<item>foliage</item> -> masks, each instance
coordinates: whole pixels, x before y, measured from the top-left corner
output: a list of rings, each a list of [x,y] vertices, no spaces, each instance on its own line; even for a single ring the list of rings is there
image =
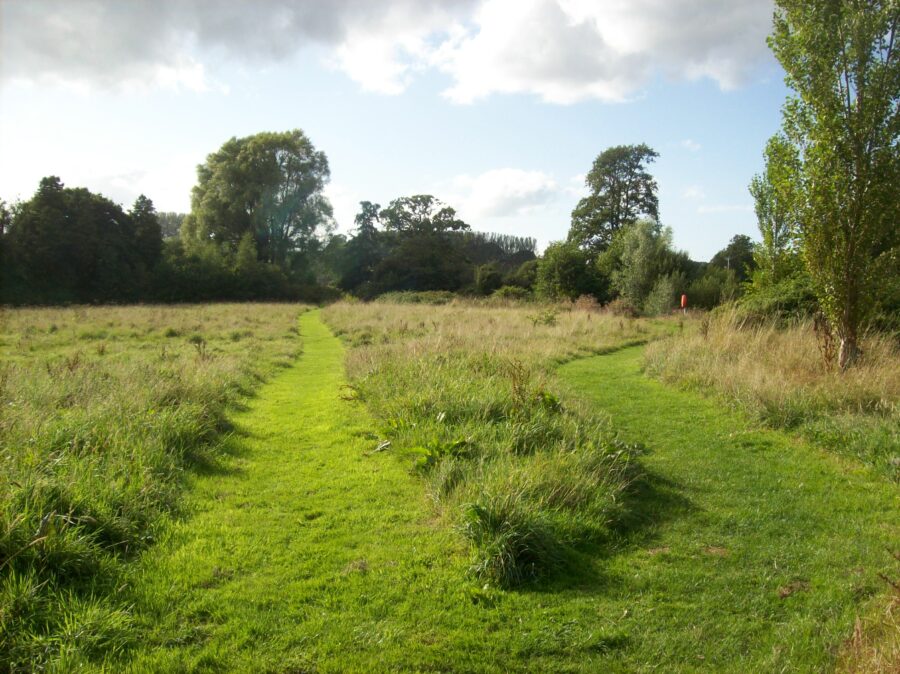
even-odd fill
[[[124,563],[156,540],[162,518],[178,508],[185,470],[216,463],[228,406],[245,396],[278,364],[289,363],[297,350],[294,324],[299,308],[285,305],[232,305],[223,307],[26,309],[7,311],[0,328],[0,520],[0,669],[12,671],[38,671],[61,658],[110,656],[133,640],[132,612],[122,594],[128,584]]]
[[[659,155],[646,144],[609,147],[596,158],[584,182],[591,192],[588,197],[581,199],[572,213],[572,220],[568,241],[591,251],[595,254],[605,250],[610,244],[615,234],[624,226],[632,223],[641,217],[658,220],[657,183],[646,169],[646,165],[654,161]]]
[[[201,245],[211,240],[228,252],[234,252],[246,232],[255,236],[259,260],[290,269],[295,252],[304,253],[313,245],[319,228],[330,226],[332,210],[322,191],[330,176],[327,158],[323,152],[317,151],[307,136],[300,129],[281,133],[265,132],[242,138],[232,138],[198,167],[198,182],[192,193],[192,211],[183,223],[181,236],[187,245]]]
[[[601,282],[587,252],[570,242],[555,242],[548,246],[538,264],[535,285],[535,290],[538,295],[551,300],[568,299],[573,300],[583,294],[599,294]]]
[[[754,255],[755,247],[748,235],[735,235],[729,242],[727,246],[712,257],[709,264],[722,269],[733,270],[738,281],[743,282],[747,280],[755,268],[756,264]]]
[[[674,293],[683,291],[687,285],[687,272],[691,271],[690,261],[685,254],[674,251],[671,242],[671,229],[663,229],[656,221],[640,220],[623,228],[617,233],[608,249],[597,258],[597,267],[600,273],[609,278],[612,290],[630,305],[653,314],[666,304],[663,297],[671,289],[674,298]],[[648,297],[657,285],[659,289],[655,298],[656,305],[652,307],[647,306]],[[660,281],[668,276],[668,281]],[[664,286],[666,293],[661,293]]]
[[[489,263],[477,267],[475,271],[475,290],[478,295],[486,296],[492,293],[503,285],[503,277],[497,263]]]
[[[750,190],[755,202],[755,210],[762,241],[752,252],[757,269],[752,276],[752,285],[758,290],[770,285],[777,285],[786,277],[800,270],[801,266],[797,247],[800,223],[796,222],[799,193],[792,179],[799,171],[799,159],[792,145],[782,134],[777,134],[768,141],[765,152],[766,167],[764,174],[755,176],[751,181]]]
[[[786,72],[786,82],[793,92],[784,108],[784,131],[794,153],[790,162],[796,168],[783,178],[798,195],[796,205],[802,251],[822,308],[841,338],[840,365],[845,368],[858,358],[860,329],[871,312],[880,287],[899,273],[890,252],[898,246],[900,207],[897,186],[900,181],[900,107],[900,57],[895,46],[900,9],[894,0],[853,2],[778,0],[770,46]]]
[[[57,177],[43,178],[33,198],[17,206],[3,238],[4,273],[1,302],[119,301],[137,298],[146,287],[150,271],[160,257],[161,235],[152,202],[144,196],[139,197],[132,211],[127,214],[116,204],[83,188],[66,188]]]

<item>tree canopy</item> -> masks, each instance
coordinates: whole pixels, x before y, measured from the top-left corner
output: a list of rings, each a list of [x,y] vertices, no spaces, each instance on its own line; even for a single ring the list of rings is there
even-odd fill
[[[299,130],[278,133],[266,132],[243,138],[232,138],[198,167],[198,182],[192,192],[192,210],[182,226],[182,234],[187,244],[213,242],[232,252],[236,251],[244,233],[251,232],[255,239],[259,259],[288,269],[293,251],[307,251],[320,228],[331,225],[332,209],[322,192],[330,176],[327,158],[323,152],[317,151],[306,135]]]
[[[880,288],[896,279],[900,210],[900,63],[895,42],[900,12],[897,0],[777,0],[770,46],[786,73],[786,82],[793,92],[784,107],[784,133],[790,144],[790,161],[781,165],[795,167],[777,179],[776,189],[798,193],[795,208],[802,251],[821,306],[841,339],[839,362],[844,368],[857,358],[859,331],[874,304]]]
[[[607,248],[618,230],[642,217],[658,220],[658,210],[657,183],[646,167],[658,157],[658,153],[645,144],[616,146],[607,149],[596,158],[585,182],[590,191],[590,195],[580,200],[573,212],[568,240],[594,253],[598,253]]]

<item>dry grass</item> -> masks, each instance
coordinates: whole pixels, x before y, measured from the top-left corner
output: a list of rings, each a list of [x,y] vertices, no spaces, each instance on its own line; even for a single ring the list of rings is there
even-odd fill
[[[836,671],[845,674],[883,674],[900,672],[900,591],[896,591],[885,601],[881,601],[878,607],[865,619],[858,619],[851,639],[847,642],[839,655]]]
[[[811,322],[801,322],[785,329],[772,324],[742,326],[734,314],[722,312],[713,316],[699,319],[697,325],[682,336],[661,341],[647,348],[646,365],[649,372],[667,381],[717,393],[774,427],[800,430],[804,436],[826,447],[852,455],[877,466],[895,478],[900,477],[900,351],[888,335],[870,334],[863,341],[864,358],[857,366],[844,373],[826,366]]]

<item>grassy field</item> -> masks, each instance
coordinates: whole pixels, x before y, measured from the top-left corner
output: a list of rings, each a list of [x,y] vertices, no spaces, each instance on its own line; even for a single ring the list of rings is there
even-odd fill
[[[900,481],[900,350],[895,339],[883,334],[869,334],[862,342],[863,358],[857,366],[844,373],[827,367],[811,321],[804,321],[786,328],[770,323],[744,325],[739,316],[726,310],[695,321],[680,335],[654,344],[647,350],[646,366],[649,373],[665,381],[707,393],[716,393],[733,405],[772,427],[795,432],[818,445],[871,464],[895,481]]]
[[[69,661],[113,653],[126,647],[133,637],[133,614],[122,594],[124,563],[155,540],[166,515],[177,510],[186,470],[213,469],[218,460],[218,443],[229,427],[227,408],[250,394],[264,378],[292,361],[299,350],[296,323],[299,307],[282,305],[220,305],[208,306],[2,310],[0,314],[0,671],[36,671],[54,663],[65,672]]]
[[[760,428],[759,418],[642,375],[643,350],[653,353],[666,335],[692,332],[677,320],[633,320],[566,307],[486,307],[452,302],[441,306],[344,303],[304,314],[300,307],[256,305],[208,307],[7,311],[0,335],[2,355],[3,532],[0,619],[3,665],[12,671],[197,672],[491,671],[628,672],[675,671],[756,672],[889,671],[900,659],[896,616],[886,582],[900,575],[894,556],[900,525],[897,485],[854,460],[838,459],[786,433]],[[69,559],[94,561],[87,567],[69,566]]]

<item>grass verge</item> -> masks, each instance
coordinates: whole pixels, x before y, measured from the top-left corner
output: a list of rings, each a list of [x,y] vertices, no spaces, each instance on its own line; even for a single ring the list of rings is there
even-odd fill
[[[722,311],[704,317],[681,335],[657,342],[646,350],[647,371],[667,382],[706,392],[713,392],[771,427],[797,432],[812,443],[873,465],[896,482],[900,480],[900,349],[888,335],[869,334],[863,342],[863,358],[858,365],[845,372],[826,367],[821,348],[827,344],[817,339],[812,322],[802,321],[786,328],[770,321],[746,325],[735,312]]]
[[[124,649],[134,640],[134,615],[122,595],[126,562],[155,541],[162,521],[178,507],[186,470],[213,469],[223,433],[229,429],[225,410],[252,392],[264,377],[293,359],[298,348],[295,305],[219,305],[207,306],[3,310],[0,314],[0,629],[0,670],[9,671],[71,670],[77,662],[106,657]]]

